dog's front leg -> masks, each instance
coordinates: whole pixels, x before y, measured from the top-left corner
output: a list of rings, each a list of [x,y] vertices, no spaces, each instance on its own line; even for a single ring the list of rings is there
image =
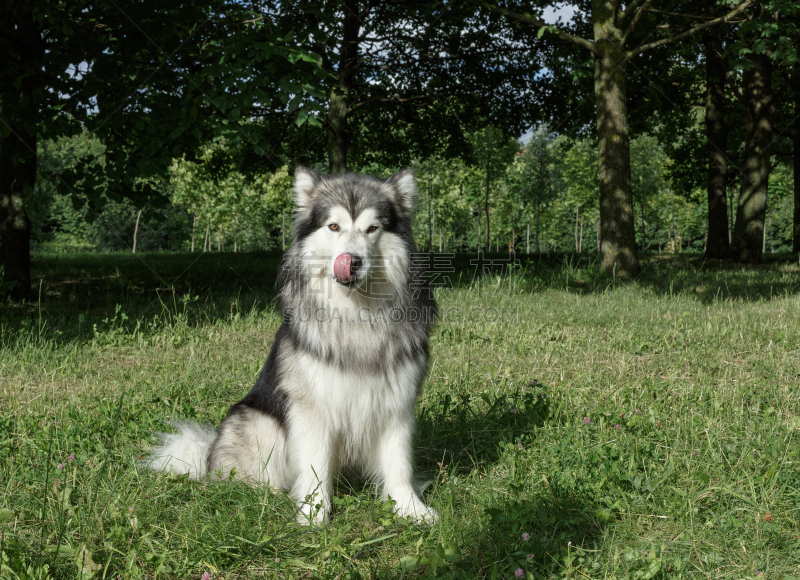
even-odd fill
[[[386,426],[377,443],[378,451],[379,468],[383,485],[383,498],[391,497],[396,503],[395,509],[399,516],[411,518],[416,522],[435,523],[439,519],[436,511],[424,505],[414,486],[413,477],[412,443],[413,439],[414,422],[413,415],[405,418],[399,418]]]
[[[320,426],[304,425],[302,430],[290,430],[296,432],[290,436],[289,455],[296,475],[292,490],[292,496],[299,508],[298,521],[303,524],[321,524],[328,521],[330,512],[330,501],[332,486],[332,445],[329,434]]]

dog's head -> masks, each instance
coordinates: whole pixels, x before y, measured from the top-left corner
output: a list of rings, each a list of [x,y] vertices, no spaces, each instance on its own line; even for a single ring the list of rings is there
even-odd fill
[[[410,221],[417,185],[411,170],[405,170],[385,180],[370,176],[349,174],[324,175],[300,166],[295,173],[294,194],[296,210],[295,229],[295,243],[304,259],[317,264],[313,276],[328,279],[335,287],[347,292],[355,290],[363,294],[374,294],[377,287],[390,286],[402,281],[408,269],[409,253],[414,249]]]

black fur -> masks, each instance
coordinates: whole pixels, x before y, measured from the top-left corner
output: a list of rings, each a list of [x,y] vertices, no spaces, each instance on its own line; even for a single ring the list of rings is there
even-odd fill
[[[288,326],[284,321],[277,332],[276,336],[268,357],[254,386],[243,400],[233,405],[228,412],[228,416],[239,413],[243,407],[257,410],[274,418],[283,428],[286,424],[286,415],[288,400],[287,396],[279,387],[279,381],[280,365],[278,357],[278,351],[281,341],[289,336],[289,330]]]

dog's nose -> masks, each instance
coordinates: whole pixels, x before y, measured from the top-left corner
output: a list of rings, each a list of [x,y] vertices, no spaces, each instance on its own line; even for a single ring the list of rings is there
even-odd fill
[[[361,257],[356,255],[351,255],[351,259],[350,272],[352,276],[356,276],[359,271],[363,265],[363,261]]]

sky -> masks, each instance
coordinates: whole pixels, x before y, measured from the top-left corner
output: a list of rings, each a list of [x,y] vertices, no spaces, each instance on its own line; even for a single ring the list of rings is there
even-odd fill
[[[570,22],[575,11],[575,7],[571,5],[556,4],[552,7],[549,7],[544,10],[543,17],[544,21],[549,24],[556,24],[559,17],[561,18],[563,23],[568,23]]]
[[[542,18],[548,24],[557,24],[559,17],[564,25],[570,22],[576,10],[574,6],[570,5],[556,4],[552,7],[549,7],[544,10]],[[528,131],[521,136],[520,139],[523,143],[528,141],[532,135],[534,129],[532,126]]]

